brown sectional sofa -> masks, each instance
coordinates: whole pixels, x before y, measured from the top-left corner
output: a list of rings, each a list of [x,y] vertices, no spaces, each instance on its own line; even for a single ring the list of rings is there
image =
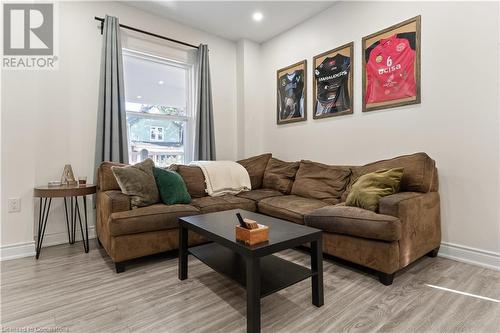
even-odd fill
[[[309,225],[323,230],[323,249],[324,253],[377,270],[381,283],[392,284],[393,274],[425,254],[436,256],[441,240],[440,217],[440,201],[438,191],[437,171],[434,160],[423,152],[376,162],[361,166],[332,166],[309,161],[284,162],[265,154],[239,161],[249,172],[252,185],[252,191],[218,197],[206,196],[204,178],[200,169],[194,166],[174,165],[170,167],[183,177],[193,201],[188,205],[170,205],[157,204],[132,210],[128,196],[122,193],[111,171],[111,166],[120,164],[105,162],[98,169],[97,216],[97,231],[99,241],[115,263],[117,272],[123,271],[125,262],[130,259],[171,250],[178,248],[177,217],[234,209],[255,211],[296,223]],[[361,175],[378,170],[403,166],[404,172],[399,193],[382,198],[377,212],[346,206],[344,202],[353,184]],[[189,244],[197,244],[205,241],[194,233],[190,233]]]

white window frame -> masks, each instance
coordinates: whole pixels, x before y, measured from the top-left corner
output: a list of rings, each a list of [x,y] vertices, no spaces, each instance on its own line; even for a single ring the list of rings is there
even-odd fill
[[[194,152],[195,113],[194,108],[195,104],[194,97],[194,91],[195,87],[194,82],[194,64],[158,56],[130,49],[123,48],[121,54],[163,64],[180,68],[185,69],[186,73],[186,87],[185,91],[186,95],[186,114],[183,116],[178,116],[158,114],[139,114],[141,113],[126,110],[126,113],[131,115],[138,116],[150,119],[155,118],[182,121],[186,122],[184,137],[184,162],[187,164],[193,160]],[[153,141],[157,143],[161,141]]]

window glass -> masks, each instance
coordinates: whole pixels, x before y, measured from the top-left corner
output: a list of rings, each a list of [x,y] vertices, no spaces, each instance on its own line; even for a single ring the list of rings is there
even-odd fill
[[[186,163],[191,160],[188,147],[190,141],[189,130],[191,122],[189,107],[190,66],[155,57],[151,57],[124,50],[123,60],[127,116],[129,159],[131,163],[138,163],[149,157],[154,161],[156,166],[165,167],[173,163]]]

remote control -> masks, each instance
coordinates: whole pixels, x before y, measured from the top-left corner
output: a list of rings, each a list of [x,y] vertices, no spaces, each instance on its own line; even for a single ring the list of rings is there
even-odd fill
[[[242,227],[246,229],[248,229],[248,228],[241,215],[239,214],[241,213],[236,213],[236,215],[238,219],[239,223],[241,226]]]

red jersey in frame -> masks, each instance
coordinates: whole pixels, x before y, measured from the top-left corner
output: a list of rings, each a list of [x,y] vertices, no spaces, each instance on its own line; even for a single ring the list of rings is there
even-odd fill
[[[365,99],[365,104],[383,102],[416,96],[417,92],[414,72],[416,56],[415,47],[415,33],[403,33],[401,34],[395,34],[385,39],[382,39],[369,47],[366,51],[366,71],[367,83]]]

